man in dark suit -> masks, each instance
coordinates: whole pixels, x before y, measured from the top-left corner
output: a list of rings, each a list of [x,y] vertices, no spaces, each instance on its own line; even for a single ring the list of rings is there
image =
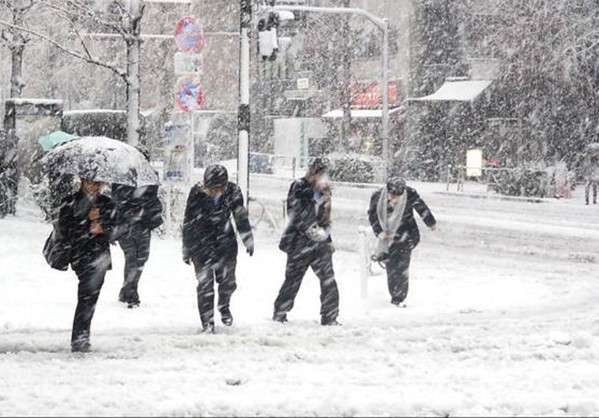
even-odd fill
[[[377,253],[372,257],[376,261],[383,262],[386,267],[389,291],[391,296],[391,303],[396,306],[401,306],[408,294],[409,280],[409,269],[412,251],[420,243],[420,234],[414,215],[414,210],[418,213],[429,228],[435,229],[436,221],[429,208],[414,189],[406,186],[405,180],[398,178],[393,178],[388,181],[386,186],[373,193],[368,212],[368,218],[374,233],[378,239]]]
[[[119,301],[127,304],[129,309],[140,305],[138,286],[145,264],[149,257],[152,230],[158,227],[163,223],[162,214],[162,205],[158,197],[158,185],[145,186],[136,188],[122,185],[113,185],[113,198],[117,208],[119,223],[123,234],[118,241],[125,257],[124,278],[123,284],[119,294]]]
[[[250,256],[254,253],[254,242],[252,230],[239,186],[229,181],[227,170],[222,165],[213,165],[206,168],[203,184],[196,185],[191,189],[186,205],[183,228],[183,260],[188,264],[193,263],[198,282],[197,293],[198,307],[204,333],[214,333],[214,281],[218,282],[218,308],[224,326],[230,326],[234,323],[230,309],[230,299],[236,288],[236,267],[238,251],[237,237],[230,219],[233,216],[239,234]]]
[[[289,190],[287,200],[288,224],[280,241],[279,248],[287,254],[287,262],[284,281],[274,305],[274,311],[273,320],[282,323],[287,322],[287,313],[293,308],[295,299],[307,270],[310,266],[320,281],[321,291],[321,324],[325,326],[332,326],[339,325],[337,318],[339,311],[339,294],[333,269],[332,256],[334,250],[330,234],[331,228],[331,190],[327,174],[327,162],[318,158],[311,163],[308,171],[305,176],[293,182]]]
[[[78,301],[74,317],[71,341],[72,352],[86,352],[90,350],[90,328],[96,305],[104,280],[106,272],[111,269],[111,258],[109,245],[114,239],[116,220],[116,212],[112,200],[100,193],[103,183],[82,179],[81,189],[75,194],[68,197],[63,201],[59,213],[57,227],[60,236],[71,250],[67,258],[79,281],[78,292]]]

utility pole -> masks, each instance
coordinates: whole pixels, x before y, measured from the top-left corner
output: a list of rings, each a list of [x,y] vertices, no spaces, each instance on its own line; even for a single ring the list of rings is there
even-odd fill
[[[350,90],[351,76],[350,26],[350,15],[343,16],[342,36],[342,109],[343,113],[341,131],[341,137],[343,145],[347,144],[351,131],[351,94]],[[343,7],[349,9],[351,0],[343,0]]]
[[[384,173],[387,178],[389,175],[390,164],[389,145],[389,68],[389,21],[386,17],[383,22],[382,63],[381,85],[382,101],[382,132],[381,136],[383,149],[384,163]]]
[[[250,107],[250,37],[252,13],[252,9],[251,0],[240,0],[240,61],[239,84],[238,136],[238,152],[237,181],[243,195],[245,203],[249,206],[249,156],[250,122],[251,118]]]

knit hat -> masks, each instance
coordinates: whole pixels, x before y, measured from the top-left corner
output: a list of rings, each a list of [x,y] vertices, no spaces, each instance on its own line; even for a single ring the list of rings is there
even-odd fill
[[[215,164],[207,167],[204,173],[204,182],[205,186],[210,187],[223,187],[227,185],[228,181],[228,173],[225,167],[221,165]]]
[[[399,195],[398,196],[403,194],[406,188],[406,183],[404,179],[397,177],[393,177],[395,178],[390,178],[387,182],[387,186],[386,186],[388,193],[395,195]]]

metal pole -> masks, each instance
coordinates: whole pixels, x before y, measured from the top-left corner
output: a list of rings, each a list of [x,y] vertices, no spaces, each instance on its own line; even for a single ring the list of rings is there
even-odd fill
[[[389,105],[388,94],[389,72],[389,20],[386,18],[380,18],[365,10],[354,8],[310,7],[312,6],[288,6],[282,5],[280,6],[274,6],[271,10],[280,11],[300,11],[329,14],[361,15],[372,22],[383,32],[382,59],[381,89],[382,95],[382,128],[381,136],[383,148],[383,160],[385,180],[389,174]]]
[[[281,5],[279,6],[275,6],[270,10],[279,11],[300,11],[320,13],[339,14],[350,14],[359,15],[364,17],[371,21],[381,30],[388,26],[388,19],[382,19],[365,10],[356,8],[344,8],[322,7]]]
[[[240,56],[239,79],[239,95],[238,128],[239,133],[238,144],[238,171],[237,180],[238,184],[241,189],[245,202],[249,205],[249,151],[250,121],[251,117],[250,112],[250,40],[251,18],[252,9],[251,0],[240,0]]]
[[[389,94],[389,23],[388,19],[383,19],[384,23],[383,29],[382,62],[382,131],[382,140],[383,150],[384,168],[385,180],[389,175]]]
[[[187,177],[185,180],[189,186],[193,185],[194,181],[195,152],[195,112],[193,109],[190,113],[190,136],[189,149],[187,153]]]

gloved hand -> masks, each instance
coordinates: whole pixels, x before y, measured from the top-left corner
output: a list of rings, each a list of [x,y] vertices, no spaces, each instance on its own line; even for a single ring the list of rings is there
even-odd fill
[[[429,228],[431,231],[435,231],[437,230],[437,226],[436,224],[432,226]]]
[[[378,235],[378,239],[380,239],[382,241],[386,241],[390,240],[390,235],[387,233],[383,231]]]
[[[253,257],[254,251],[254,244],[255,243],[251,242],[247,244],[246,243],[246,248],[247,252],[251,258],[252,255]]]
[[[316,242],[323,242],[327,240],[329,236],[329,233],[323,228],[315,224],[307,231],[307,236],[312,240]]]

